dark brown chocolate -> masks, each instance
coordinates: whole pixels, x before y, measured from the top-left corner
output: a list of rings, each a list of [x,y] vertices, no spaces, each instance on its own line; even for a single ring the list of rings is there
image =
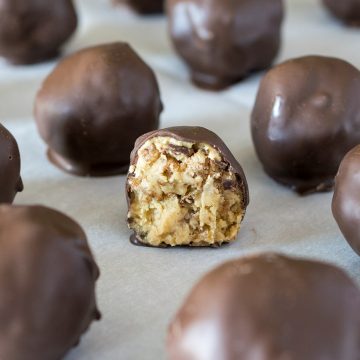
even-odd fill
[[[281,32],[281,26],[284,12],[282,0],[259,0],[227,1],[210,0],[206,1],[200,0],[168,0],[167,5],[167,11],[169,16],[171,37],[176,50],[190,68],[192,81],[200,87],[213,90],[220,90],[241,80],[252,72],[270,67],[280,48]]]
[[[348,25],[358,27],[360,26],[360,0],[323,0],[324,4],[333,15]]]
[[[200,127],[181,126],[153,131],[143,135],[137,139],[135,146],[131,154],[130,167],[127,180],[126,189],[126,193],[129,209],[128,220],[129,226],[134,232],[130,239],[133,244],[140,245],[160,247],[175,246],[206,246],[217,247],[235,239],[216,240],[212,243],[204,242],[194,242],[184,243],[178,238],[176,244],[170,244],[162,242],[156,245],[150,244],[145,240],[143,235],[136,231],[132,225],[134,220],[131,212],[131,208],[135,195],[134,190],[130,184],[135,175],[136,169],[139,159],[139,151],[147,142],[155,138],[170,138],[180,142],[185,142],[193,145],[190,147],[182,146],[179,144],[168,144],[164,154],[169,157],[168,162],[171,169],[164,171],[176,173],[176,169],[181,169],[185,172],[184,167],[185,161],[176,159],[177,155],[189,158],[200,156],[198,152],[200,144],[205,144],[211,147],[220,154],[221,159],[214,159],[213,164],[219,172],[218,177],[221,172],[234,174],[234,179],[229,180],[225,179],[220,187],[223,191],[230,190],[237,190],[241,195],[241,207],[242,215],[239,221],[241,222],[245,213],[246,208],[249,203],[249,194],[248,187],[245,175],[241,166],[221,139],[214,133],[207,129]],[[165,182],[165,186],[174,184],[174,187],[167,196],[173,196],[179,199],[180,212],[193,204],[194,200],[188,197],[192,187],[190,183],[186,185],[187,189],[187,195],[177,188],[184,184],[178,184],[184,181],[185,175],[178,176],[180,180],[172,179],[170,174],[165,174],[170,176]],[[203,167],[207,170],[211,169],[210,161],[209,157],[203,166],[200,162],[197,166],[192,177],[201,176],[204,171]],[[152,156],[146,149],[145,158],[140,160],[146,162]],[[194,215],[191,210],[185,217],[190,217],[186,220],[189,222]],[[206,177],[200,186],[205,186],[207,178]],[[155,162],[149,160],[150,168]],[[161,188],[163,180],[161,179],[159,188]],[[230,213],[230,207],[225,210]],[[237,221],[233,219],[234,225],[238,222]],[[180,227],[179,222],[175,227]],[[211,177],[211,172],[207,176]],[[172,228],[169,232],[171,235]]]
[[[340,165],[338,174],[335,179],[335,190],[332,203],[332,210],[334,217],[337,222],[340,229],[345,238],[356,253],[360,256],[360,144],[354,148],[345,156]]]
[[[129,165],[129,156],[137,137],[158,127],[160,114],[162,109],[158,84],[154,73],[132,49],[128,44],[119,42],[84,49],[64,59],[46,79],[37,95],[35,106],[35,117],[40,135],[49,146],[48,157],[55,165],[68,172],[84,176],[102,176],[126,173]]]
[[[232,261],[224,264],[206,275],[192,290],[170,325],[167,342],[168,360],[256,360],[260,359],[273,360],[287,359],[296,360],[317,360],[321,359],[334,360],[358,360],[360,327],[358,311],[360,304],[360,291],[343,271],[331,265],[272,254],[265,254]]]
[[[77,26],[77,17],[72,0],[58,0],[54,1],[44,0],[2,0],[0,7],[0,54],[10,62],[16,64],[29,64],[36,63],[48,60],[57,56],[60,48],[63,44],[73,33]]]
[[[20,155],[17,143],[15,139],[9,131],[5,127],[0,124],[0,203],[12,203],[17,193],[23,191],[23,185],[22,180],[20,174]]]
[[[121,3],[129,5],[132,8],[137,12],[142,15],[147,15],[158,14],[163,13],[164,9],[164,1],[166,0],[114,0],[112,1],[116,4],[121,4]]]
[[[99,275],[99,271],[88,245],[85,234],[78,224],[60,212],[40,206],[18,206],[0,205],[0,330],[0,359],[54,360],[60,359],[74,346],[79,342],[80,337],[88,328],[92,321],[100,318],[95,299],[95,282]]]
[[[301,194],[331,190],[341,160],[349,150],[360,142],[360,105],[359,101],[360,93],[360,73],[355,67],[340,59],[317,56],[309,56],[287,61],[271,69],[262,80],[252,115],[251,124],[253,140],[257,154],[266,172],[277,181],[292,188]]]

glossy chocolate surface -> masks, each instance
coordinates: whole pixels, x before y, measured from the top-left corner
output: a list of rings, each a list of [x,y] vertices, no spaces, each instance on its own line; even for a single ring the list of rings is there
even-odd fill
[[[345,238],[356,253],[360,256],[360,145],[358,145],[348,153],[342,161],[337,175],[335,181],[335,190],[332,203],[332,210],[339,227]]]
[[[336,267],[318,262],[303,260],[272,254],[265,254],[228,262],[209,273],[194,287],[170,325],[167,342],[168,359],[173,360],[252,360],[256,359],[273,360],[287,359],[296,360],[317,360],[321,359],[334,360],[357,360],[359,352],[359,332],[360,318],[357,310],[360,305],[360,291],[346,274]]]
[[[340,59],[317,56],[308,56],[287,61],[271,69],[262,80],[252,115],[251,124],[253,140],[257,154],[266,172],[277,181],[292,188],[300,194],[332,190],[335,176],[342,159],[349,150],[360,142],[360,73],[354,66]]]
[[[17,192],[21,192],[23,189],[23,185],[22,180],[20,174],[20,155],[17,143],[15,139],[9,131],[5,127],[0,124],[0,203],[12,203],[15,197]]]
[[[80,226],[68,217],[54,210],[40,206],[16,206],[0,205],[0,358],[10,360],[59,360],[74,346],[78,344],[81,334],[86,331],[93,320],[101,318],[95,300],[95,283],[100,273],[87,243],[86,236]]]
[[[358,27],[360,26],[360,0],[323,0],[324,4],[334,16],[338,18],[348,25]]]
[[[37,95],[35,106],[35,117],[40,134],[49,147],[49,159],[60,168],[73,174],[85,176],[103,176],[124,173],[128,170],[130,152],[137,137],[158,127],[160,114],[162,109],[158,84],[154,73],[132,49],[128,44],[118,42],[84,49],[64,59],[46,79]]]
[[[54,1],[44,0],[2,0],[0,3],[0,56],[4,57],[10,62],[16,64],[29,64],[36,63],[48,60],[57,56],[62,45],[74,32],[77,26],[77,17],[72,0],[58,0]]]
[[[147,141],[155,137],[171,137],[181,141],[207,144],[215,148],[222,155],[225,167],[226,167],[235,173],[239,184],[242,190],[244,198],[243,201],[243,205],[245,210],[249,203],[249,190],[245,174],[241,166],[229,149],[219,136],[207,129],[202,127],[178,126],[153,131],[145,134],[138,138],[136,141],[133,151],[131,152],[130,165],[136,164],[138,160],[138,151],[145,143]],[[130,236],[130,241],[135,245],[142,246],[150,246],[143,243],[142,239],[135,233]],[[128,205],[130,207],[131,191],[130,186],[127,181],[126,188],[126,194]],[[216,243],[213,247],[219,247]],[[130,172],[127,177],[131,176]],[[163,248],[168,246],[162,245]]]
[[[190,68],[192,80],[198,86],[213,90],[220,90],[241,80],[252,72],[269,67],[272,63],[280,48],[281,36],[281,27],[284,10],[282,0],[168,0],[167,5],[167,11],[169,16],[171,37],[176,50]]]

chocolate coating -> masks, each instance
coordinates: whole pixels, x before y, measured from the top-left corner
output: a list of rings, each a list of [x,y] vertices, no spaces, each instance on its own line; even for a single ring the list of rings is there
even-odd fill
[[[99,275],[99,271],[88,246],[85,233],[77,223],[60,212],[40,206],[16,206],[0,205],[0,290],[1,294],[0,303],[0,359],[50,360],[61,359],[67,351],[77,344],[82,333],[87,330],[92,320],[101,318],[95,302],[95,282]]]
[[[328,8],[333,15],[341,20],[346,24],[350,26],[356,26],[356,27],[360,26],[360,0],[323,0],[324,5]]]
[[[164,9],[164,1],[166,0],[113,0],[114,2],[119,4],[124,3],[128,4],[131,7],[137,12],[140,14],[145,15],[158,14],[163,13]]]
[[[360,142],[360,104],[358,100],[360,93],[360,72],[350,64],[340,59],[317,56],[309,56],[287,61],[271,69],[262,80],[257,96],[251,119],[252,136],[257,154],[266,172],[277,181],[292,188],[300,194],[332,190],[338,167],[345,154],[353,147]]]
[[[168,0],[167,7],[170,23],[170,31],[172,40],[176,50],[190,68],[192,81],[200,87],[213,90],[220,90],[241,80],[251,72],[269,67],[272,63],[279,50],[280,44],[280,34],[283,17],[283,4],[281,0]]]
[[[5,127],[0,124],[0,203],[12,203],[15,197],[17,192],[21,192],[23,189],[23,185],[22,180],[20,174],[20,155],[17,143],[15,139],[9,131]]]
[[[164,172],[172,172],[174,179],[168,178],[169,187],[174,186],[170,191],[168,196],[175,196],[179,199],[180,207],[179,211],[182,211],[187,206],[186,202],[193,203],[195,199],[181,198],[184,194],[180,188],[182,182],[186,182],[187,196],[191,196],[191,189],[193,186],[186,179],[189,175],[181,175],[177,181],[175,177],[176,169],[180,168],[185,172],[183,168],[186,161],[176,159],[176,154],[179,155],[183,154],[190,157],[196,157],[201,156],[196,153],[196,148],[203,144],[208,145],[217,151],[221,156],[221,160],[215,160],[222,171],[234,174],[234,180],[229,181],[225,181],[222,185],[223,190],[237,189],[241,194],[241,209],[242,215],[240,221],[241,222],[245,214],[245,210],[249,203],[249,192],[246,178],[242,167],[222,140],[216,134],[205,128],[200,127],[180,126],[152,131],[139,137],[131,154],[129,171],[126,186],[126,193],[129,210],[128,219],[129,226],[134,232],[129,239],[134,245],[155,246],[145,241],[144,237],[135,230],[133,226],[133,221],[131,213],[131,207],[135,193],[130,184],[131,180],[135,175],[134,170],[139,160],[139,150],[149,141],[156,138],[170,138],[182,142],[193,144],[191,148],[172,144],[168,145],[171,156],[169,161],[170,167],[167,171],[165,165]],[[210,244],[206,242],[197,242],[182,243],[178,238],[176,245],[197,246],[209,246],[216,247],[234,239],[224,239],[221,241],[216,240]],[[203,170],[200,163],[196,165],[196,175],[200,177]],[[155,247],[166,247],[170,244],[160,243]],[[147,192],[151,192],[151,186],[147,185]],[[209,187],[202,191],[210,193]],[[146,158],[152,155],[146,151]],[[190,218],[195,215],[190,211]],[[159,184],[160,189],[162,186],[162,179]],[[221,189],[216,191],[215,197]],[[180,223],[177,223],[176,227],[180,227]],[[146,159],[141,159],[142,162],[148,160]],[[162,155],[162,158],[166,157],[168,155]],[[151,160],[152,166],[156,166]],[[158,168],[156,172],[162,172]],[[230,207],[226,211],[231,212]],[[231,220],[236,224],[236,220]],[[195,178],[194,173],[191,177]],[[150,168],[148,173],[152,172]],[[211,167],[208,163],[207,167]]]
[[[354,148],[345,156],[340,165],[338,174],[335,179],[335,190],[332,203],[332,210],[334,217],[337,222],[339,227],[345,238],[356,253],[360,256],[360,144]]]
[[[41,136],[49,147],[48,155],[51,162],[65,171],[78,175],[101,176],[112,175],[126,172],[129,164],[129,156],[137,137],[158,127],[160,114],[162,110],[159,89],[154,73],[132,49],[128,44],[119,42],[92,47],[80,51],[63,60],[46,79],[36,97],[35,110],[36,123]]]
[[[57,56],[61,46],[73,33],[77,26],[77,17],[72,0],[58,0],[54,1],[42,0],[2,0],[0,3],[0,54],[10,62],[16,64],[29,64],[36,63],[48,60]]]
[[[294,360],[317,360],[321,359],[334,360],[357,360],[359,352],[359,316],[357,310],[360,304],[360,291],[346,274],[336,267],[318,262],[297,259],[271,254],[266,254],[233,261],[224,264],[206,275],[194,288],[170,325],[167,343],[169,360],[236,360],[252,360],[256,359],[271,360],[289,359]]]

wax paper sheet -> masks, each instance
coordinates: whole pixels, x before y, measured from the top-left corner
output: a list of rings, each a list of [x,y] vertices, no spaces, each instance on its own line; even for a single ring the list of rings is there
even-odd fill
[[[98,304],[103,316],[101,321],[93,324],[77,348],[69,353],[65,360],[152,360],[165,359],[165,345],[166,331],[170,320],[195,282],[206,272],[224,261],[261,251],[273,251],[325,260],[345,268],[355,280],[360,281],[360,262],[343,238],[331,214],[331,193],[300,197],[274,182],[265,175],[255,154],[250,135],[249,117],[262,73],[254,75],[240,84],[220,93],[207,92],[196,88],[189,82],[186,68],[174,52],[167,34],[166,18],[162,16],[140,18],[125,8],[114,9],[107,0],[78,0],[77,5],[80,15],[80,27],[65,49],[67,54],[89,45],[119,40],[129,42],[155,71],[159,82],[165,109],[161,118],[161,126],[184,125],[197,125],[207,127],[220,135],[243,166],[248,179],[250,190],[250,204],[237,241],[231,245],[216,249],[158,249],[135,247],[128,242],[130,232],[126,225],[126,203],[124,195],[125,176],[105,178],[80,178],[65,174],[50,164],[45,157],[46,147],[37,133],[32,114],[34,97],[42,81],[55,65],[56,61],[34,66],[15,67],[0,63],[0,121],[17,137],[22,157],[22,174],[26,190],[17,196],[16,204],[43,204],[60,210],[74,217],[85,229],[101,271],[97,287]],[[345,28],[325,11],[320,2],[308,0],[287,1],[287,13],[283,31],[283,45],[277,61],[308,54],[324,54],[344,58],[360,68],[360,30]]]

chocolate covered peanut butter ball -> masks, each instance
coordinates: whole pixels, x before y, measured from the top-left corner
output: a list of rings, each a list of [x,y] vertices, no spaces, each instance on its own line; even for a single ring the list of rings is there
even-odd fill
[[[102,176],[126,173],[128,169],[130,153],[137,138],[144,133],[158,128],[160,115],[162,108],[158,84],[154,72],[136,53],[128,44],[118,42],[84,49],[64,59],[46,79],[37,95],[35,106],[35,118],[41,136],[48,146],[48,156],[51,162],[60,168],[70,173],[85,176]]]
[[[12,63],[17,64],[29,64],[41,62],[48,60],[57,56],[61,47],[64,43],[74,32],[77,26],[77,17],[72,0],[58,0],[54,1],[44,0],[0,0],[0,55]]]
[[[270,70],[262,80],[257,96],[251,119],[252,136],[257,154],[265,170],[272,178],[302,194],[332,190],[334,179],[341,161],[347,152],[360,142],[360,72],[353,66],[345,61],[334,58],[318,56],[307,56],[284,62]]]
[[[78,224],[68,217],[61,213],[42,206],[18,206],[0,205],[0,359],[15,360],[60,360],[74,346],[79,342],[81,336],[88,328],[93,320],[101,318],[95,300],[95,282],[99,275],[99,271],[88,246],[85,233]]]
[[[139,138],[131,155],[131,164],[127,179],[127,193],[129,209],[128,216],[128,224],[134,233],[130,239],[134,244],[160,247],[185,245],[190,246],[216,246],[235,240],[249,200],[246,178],[240,165],[220,138],[212,132],[204,128],[182,126],[153,131]]]
[[[331,265],[272,254],[265,254],[232,261],[224,264],[206,275],[192,290],[170,325],[167,342],[168,360],[291,360],[340,360],[357,360],[359,352],[360,318],[358,311],[360,304],[360,291],[343,271]]]
[[[335,181],[335,190],[332,203],[332,210],[339,227],[345,238],[356,253],[360,256],[360,145],[358,145],[349,152],[342,161],[337,175]]]
[[[20,174],[20,155],[17,143],[15,139],[9,131],[5,127],[0,124],[0,203],[12,203],[17,193],[23,191],[23,185],[22,180]]]
[[[360,0],[323,0],[324,5],[328,8],[331,13],[346,24],[350,26],[360,26]]]
[[[281,26],[284,12],[282,0],[167,0],[167,10],[169,17],[171,38],[176,50],[190,68],[192,81],[200,87],[215,90],[220,90],[241,80],[251,72],[269,67],[279,51],[281,39]]]

